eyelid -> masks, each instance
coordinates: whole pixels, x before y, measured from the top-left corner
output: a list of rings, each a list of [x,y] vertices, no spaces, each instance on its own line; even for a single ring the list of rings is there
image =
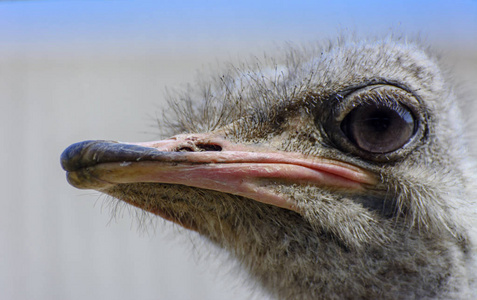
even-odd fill
[[[354,91],[346,95],[345,97],[341,96],[337,99],[337,104],[334,108],[335,121],[340,122],[353,110],[359,106],[365,104],[373,104],[380,103],[393,109],[396,109],[402,106],[409,109],[416,116],[419,105],[419,101],[410,93],[398,87],[378,84],[380,85],[374,85],[357,90]]]

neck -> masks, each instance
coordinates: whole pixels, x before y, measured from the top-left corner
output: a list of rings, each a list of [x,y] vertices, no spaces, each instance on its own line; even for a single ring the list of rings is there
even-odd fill
[[[257,280],[271,294],[280,299],[344,299],[348,298],[379,299],[409,298],[426,299],[463,299],[469,290],[465,265],[469,259],[461,242],[450,234],[438,237],[426,236],[416,230],[409,231],[392,228],[390,234],[393,238],[388,244],[364,245],[360,248],[349,247],[337,237],[325,232],[316,231],[299,215],[288,211],[272,208],[260,216],[255,215],[239,220],[250,220],[246,223],[239,221],[235,225],[233,238],[219,242],[224,247],[230,249],[251,275],[252,279]],[[273,219],[287,220],[282,223],[270,223],[267,217],[271,212]]]

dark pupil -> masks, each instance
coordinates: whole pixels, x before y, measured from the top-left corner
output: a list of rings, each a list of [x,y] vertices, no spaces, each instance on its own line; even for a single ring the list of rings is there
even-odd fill
[[[410,111],[403,106],[391,107],[380,105],[365,104],[358,107],[351,112],[342,122],[341,127],[346,136],[361,149],[367,151],[374,153],[385,153],[394,151],[400,148],[406,144],[414,134],[414,119]]]
[[[381,112],[377,112],[376,114],[371,116],[368,120],[365,120],[366,124],[363,125],[366,126],[372,129],[373,130],[374,129],[377,133],[386,131],[389,127],[391,122],[392,122],[392,118],[387,115],[386,114]]]

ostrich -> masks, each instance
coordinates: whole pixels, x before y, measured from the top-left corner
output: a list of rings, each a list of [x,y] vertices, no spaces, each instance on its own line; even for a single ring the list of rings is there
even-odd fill
[[[470,160],[465,139],[465,125],[459,110],[465,105],[435,56],[427,50],[410,43],[386,39],[369,42],[341,41],[324,46],[288,50],[282,59],[270,59],[252,64],[252,70],[232,66],[221,76],[200,88],[175,95],[170,102],[173,113],[165,113],[172,137],[161,141],[141,143],[122,143],[110,141],[85,141],[71,145],[62,153],[61,162],[70,184],[81,189],[94,189],[199,233],[207,239],[228,251],[267,292],[279,299],[463,299],[476,297],[475,234],[472,230],[475,222],[474,166]]]

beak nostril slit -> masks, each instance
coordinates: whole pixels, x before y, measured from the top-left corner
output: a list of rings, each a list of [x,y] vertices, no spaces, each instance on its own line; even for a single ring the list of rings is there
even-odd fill
[[[222,151],[222,147],[220,145],[212,144],[207,144],[203,143],[205,144],[190,144],[178,147],[173,151],[178,152],[195,152],[214,151]]]
[[[197,152],[191,147],[180,147],[178,148],[173,152]]]
[[[201,150],[198,151],[222,151],[222,147],[220,145],[212,144],[196,144],[197,148]]]

